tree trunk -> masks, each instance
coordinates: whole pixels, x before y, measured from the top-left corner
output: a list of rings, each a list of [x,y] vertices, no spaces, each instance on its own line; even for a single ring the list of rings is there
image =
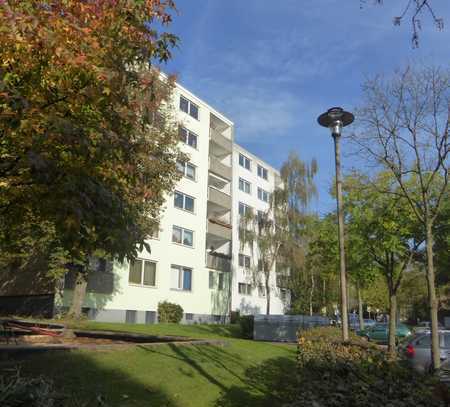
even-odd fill
[[[397,302],[396,293],[392,292],[392,290],[388,290],[390,291],[389,296],[389,319],[388,342],[388,353],[391,358],[396,358],[396,330],[397,308]]]
[[[363,307],[363,303],[361,294],[361,290],[359,285],[358,283],[357,288],[358,304],[359,322],[359,329],[362,330],[364,329]]]
[[[269,281],[269,275],[266,275],[265,280],[266,298],[266,315],[270,315],[270,305],[271,295]]]
[[[311,285],[309,301],[309,313],[311,317],[313,314],[313,299],[315,286],[314,277],[313,273],[311,271]]]
[[[426,219],[426,242],[427,264],[427,279],[428,297],[430,314],[431,328],[431,357],[433,366],[433,370],[439,369],[440,365],[440,352],[438,328],[438,303],[436,295],[435,286],[434,260],[433,257],[433,238],[432,225],[429,219]]]
[[[87,284],[86,274],[78,271],[76,278],[72,301],[68,314],[69,317],[77,319],[81,318],[82,312],[82,307],[84,300],[86,292]]]

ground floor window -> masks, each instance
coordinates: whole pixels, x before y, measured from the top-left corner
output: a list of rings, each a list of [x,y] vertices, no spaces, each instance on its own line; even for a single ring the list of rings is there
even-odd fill
[[[238,290],[239,294],[247,295],[251,295],[252,292],[252,288],[250,284],[244,283],[238,283]]]
[[[139,285],[146,286],[150,286],[154,287],[156,284],[156,263],[148,260],[138,259],[130,261],[129,272],[129,283]]]
[[[191,268],[175,265],[171,265],[171,288],[174,289],[187,291],[191,291],[192,285],[192,270]]]

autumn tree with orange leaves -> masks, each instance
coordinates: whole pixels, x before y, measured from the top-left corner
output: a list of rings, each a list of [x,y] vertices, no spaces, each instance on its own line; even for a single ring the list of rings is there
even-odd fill
[[[19,273],[21,265],[35,256],[47,256],[50,260],[55,252],[61,253],[62,262],[77,265],[78,273],[71,313],[76,317],[80,316],[89,270],[89,259],[97,253],[123,260],[135,257],[156,224],[165,193],[171,190],[177,178],[175,162],[178,157],[176,126],[168,108],[174,79],[162,76],[157,67],[171,58],[171,50],[178,44],[178,37],[165,31],[176,8],[172,0],[0,0],[0,257],[3,261],[2,266],[14,264]]]

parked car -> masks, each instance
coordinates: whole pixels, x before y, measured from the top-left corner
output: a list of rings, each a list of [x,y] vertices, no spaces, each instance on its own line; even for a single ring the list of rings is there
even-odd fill
[[[355,320],[351,320],[349,323],[350,330],[351,329],[356,331],[360,330],[360,326],[359,319]],[[371,319],[364,319],[364,329],[371,327],[377,324],[377,322]]]
[[[431,333],[429,331],[416,334],[410,339],[402,349],[402,353],[409,361],[414,369],[424,372],[430,371],[431,363]],[[444,371],[450,368],[450,330],[440,330],[439,335],[441,367]]]
[[[414,332],[417,333],[423,333],[429,331],[431,328],[431,322],[429,321],[422,321],[414,328]],[[440,324],[438,322],[438,329],[440,330],[444,330],[444,327]]]
[[[363,330],[356,331],[358,335],[368,339],[366,340],[383,343],[388,343],[388,337],[389,325],[385,323],[379,323],[368,327]],[[410,329],[406,325],[399,323],[396,327],[396,336],[397,340],[401,340],[411,335],[412,333]]]

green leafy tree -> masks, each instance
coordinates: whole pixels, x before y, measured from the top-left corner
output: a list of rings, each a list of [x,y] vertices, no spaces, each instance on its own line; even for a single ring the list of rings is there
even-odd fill
[[[368,268],[362,271],[367,275],[367,270],[371,270],[375,266],[386,280],[389,296],[389,353],[395,357],[396,347],[395,338],[397,315],[397,295],[406,270],[411,268],[416,252],[423,240],[417,238],[414,217],[406,199],[389,194],[380,193],[396,186],[392,174],[386,172],[377,174],[371,179],[365,176],[354,174],[348,176],[344,185],[346,190],[345,198],[348,217],[348,223],[349,235],[359,242],[358,247],[364,254],[364,262]],[[371,264],[367,262],[366,258],[370,259]]]
[[[425,238],[426,256],[426,271],[431,325],[432,347],[432,359],[435,370],[440,366],[438,326],[438,298],[436,294],[436,276],[434,260],[434,230],[438,216],[442,211],[443,203],[449,194],[450,149],[449,145],[450,107],[450,69],[428,68],[415,69],[408,67],[387,80],[380,77],[368,80],[363,86],[364,101],[357,113],[359,124],[358,133],[353,139],[364,159],[389,171],[394,178],[398,187],[384,191],[407,200],[415,219],[420,225],[422,234]]]
[[[80,315],[85,290],[90,258],[99,253],[122,260],[135,257],[156,224],[165,193],[171,190],[177,177],[175,162],[178,157],[176,128],[168,108],[174,78],[164,78],[153,64],[167,61],[171,56],[170,49],[177,44],[178,38],[162,30],[170,23],[174,3],[170,0],[145,0],[133,2],[124,0],[64,1],[0,1],[0,226],[1,252],[13,256],[25,240],[45,239],[50,245],[41,245],[39,250],[48,253],[58,247],[68,262],[78,266],[78,275],[71,312],[75,317]]]

